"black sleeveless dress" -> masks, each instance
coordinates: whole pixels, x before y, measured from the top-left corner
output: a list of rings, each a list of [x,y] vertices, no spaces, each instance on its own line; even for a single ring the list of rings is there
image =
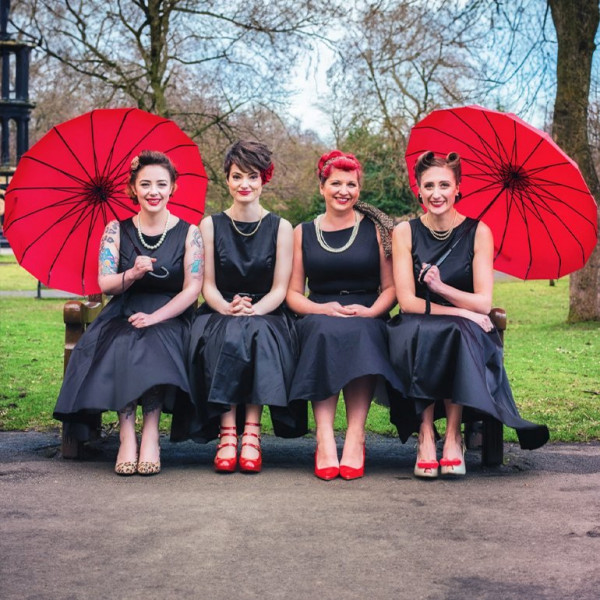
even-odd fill
[[[69,361],[54,412],[54,417],[68,424],[69,433],[82,441],[89,439],[90,416],[107,410],[118,411],[156,385],[168,385],[173,386],[164,401],[163,410],[170,413],[178,409],[188,413],[191,405],[186,367],[187,347],[192,308],[179,316],[145,328],[135,328],[128,321],[128,317],[137,312],[151,313],[163,306],[183,289],[185,242],[190,225],[181,220],[168,232],[163,243],[154,251],[144,249],[144,254],[157,258],[154,268],[157,273],[162,265],[169,271],[168,277],[159,279],[148,274],[133,283],[124,294],[115,295],[88,328],[74,349]],[[136,257],[132,240],[136,240],[137,230],[130,219],[120,223],[119,273],[133,267]],[[160,236],[144,236],[150,245],[156,243]]]
[[[338,394],[344,386],[354,379],[367,375],[379,375],[376,397],[380,402],[387,404],[384,382],[396,388],[399,383],[389,359],[385,318],[350,317],[346,318],[315,314],[299,317],[296,323],[300,345],[300,354],[290,394],[290,398],[311,401],[319,401]],[[363,217],[354,243],[344,252],[332,253],[325,250],[318,244],[314,222],[302,223],[302,248],[304,269],[308,280],[309,299],[318,303],[336,301],[343,305],[356,304],[371,306],[378,298],[380,283],[380,256],[375,227],[372,221]],[[351,228],[332,232],[323,232],[326,242],[334,248],[344,246],[351,234]]]
[[[497,330],[487,333],[478,325],[469,319],[455,316],[402,313],[391,320],[388,326],[390,356],[405,390],[402,395],[391,394],[391,418],[403,442],[420,427],[420,415],[427,406],[435,402],[435,419],[444,416],[443,399],[451,398],[453,402],[463,406],[463,421],[481,420],[481,413],[489,414],[516,431],[522,448],[535,449],[545,444],[549,437],[548,428],[522,419],[517,410],[503,364],[503,350]],[[445,283],[464,291],[473,292],[473,277],[472,266],[476,225],[473,219],[468,218],[456,228],[448,240],[440,241],[435,239],[420,219],[410,220],[412,239],[412,254],[416,296],[426,299],[427,287],[417,281],[423,262],[434,263],[463,231],[468,231],[440,267],[440,276]],[[430,302],[450,306],[445,299],[431,293]]]
[[[221,415],[232,405],[256,404],[269,406],[275,434],[282,437],[297,437],[307,432],[307,408],[300,403],[289,405],[288,397],[297,354],[297,341],[292,319],[283,305],[267,315],[243,316],[223,315],[214,311],[205,303],[198,309],[192,327],[189,355],[189,369],[196,414],[190,423],[186,436],[200,442],[206,442],[217,437]],[[231,301],[236,294],[250,295],[255,303],[271,290],[274,275],[280,217],[268,212],[256,233],[247,237],[236,232],[229,217],[225,213],[213,214],[215,279],[216,286],[226,300]],[[245,234],[256,230],[258,222],[246,223],[235,221],[236,227]],[[243,425],[243,409],[236,410],[239,425]]]

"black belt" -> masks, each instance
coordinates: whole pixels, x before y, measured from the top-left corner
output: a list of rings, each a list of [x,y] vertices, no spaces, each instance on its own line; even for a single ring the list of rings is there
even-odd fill
[[[341,290],[336,294],[341,296],[346,295],[358,295],[377,294],[378,290],[377,289],[371,290],[363,289],[359,289],[357,290]]]

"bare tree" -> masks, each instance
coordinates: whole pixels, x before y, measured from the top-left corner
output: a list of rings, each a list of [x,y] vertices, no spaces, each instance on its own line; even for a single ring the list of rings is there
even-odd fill
[[[578,164],[593,195],[600,201],[600,183],[594,165],[588,135],[588,109],[593,55],[596,48],[595,40],[600,20],[600,11],[597,0],[548,0],[558,40],[557,72],[557,85],[553,124],[553,135],[557,142]],[[600,243],[599,241],[586,266],[570,276],[570,297],[569,322],[600,320]]]
[[[408,189],[408,179],[403,159],[411,127],[430,111],[445,105],[460,104],[474,93],[475,75],[470,48],[483,34],[478,24],[479,11],[464,10],[464,3],[456,1],[433,1],[426,6],[419,0],[379,0],[364,3],[355,11],[338,46],[339,58],[330,71],[330,78],[335,91],[329,99],[336,143],[347,145],[349,137],[356,131],[368,132],[380,138],[378,143],[394,158],[386,161],[385,170],[391,169],[398,188]],[[387,177],[378,177],[381,195],[390,189]],[[413,206],[398,205],[397,210],[416,210],[417,204],[413,198]],[[360,158],[361,148],[356,148]]]
[[[101,85],[110,104],[135,103],[139,108],[182,121],[191,136],[198,135],[214,125],[225,127],[229,116],[242,108],[257,104],[273,106],[285,99],[282,83],[285,74],[303,49],[309,46],[330,13],[321,10],[321,0],[307,0],[299,3],[277,0],[267,4],[257,0],[235,0],[225,3],[209,0],[21,0],[15,3],[13,23],[23,38],[36,43],[45,54]]]

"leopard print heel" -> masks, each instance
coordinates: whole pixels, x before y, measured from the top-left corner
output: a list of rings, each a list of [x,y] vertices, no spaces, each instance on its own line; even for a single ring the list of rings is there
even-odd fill
[[[130,476],[136,474],[138,468],[138,464],[137,460],[133,461],[126,462],[116,463],[115,468],[115,473],[119,475],[126,476]]]

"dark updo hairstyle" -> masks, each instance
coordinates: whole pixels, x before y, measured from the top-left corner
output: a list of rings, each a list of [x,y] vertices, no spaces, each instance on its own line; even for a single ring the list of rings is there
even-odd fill
[[[132,159],[130,166],[130,175],[127,187],[127,193],[132,200],[134,205],[139,204],[134,188],[139,173],[144,167],[154,165],[160,166],[168,171],[171,181],[174,187],[172,193],[175,191],[176,187],[175,183],[178,177],[177,170],[169,157],[165,154],[161,152],[149,150],[144,150]]]
[[[342,152],[338,150],[334,150],[324,154],[319,158],[317,173],[321,184],[324,184],[331,174],[332,169],[335,168],[348,172],[353,171],[357,171],[357,177],[360,186],[362,183],[362,166],[359,160],[352,154]]]
[[[228,180],[230,171],[234,164],[243,171],[249,173],[253,171],[258,171],[261,176],[262,183],[265,184],[269,182],[273,174],[274,166],[271,160],[272,153],[265,144],[258,142],[246,140],[238,140],[230,146],[226,153],[224,161],[224,172]]]
[[[422,174],[428,169],[432,167],[447,167],[453,172],[457,186],[461,180],[461,160],[459,154],[455,152],[451,152],[445,156],[436,155],[431,150],[420,155],[415,164],[414,169],[415,177],[418,185],[420,185]]]

